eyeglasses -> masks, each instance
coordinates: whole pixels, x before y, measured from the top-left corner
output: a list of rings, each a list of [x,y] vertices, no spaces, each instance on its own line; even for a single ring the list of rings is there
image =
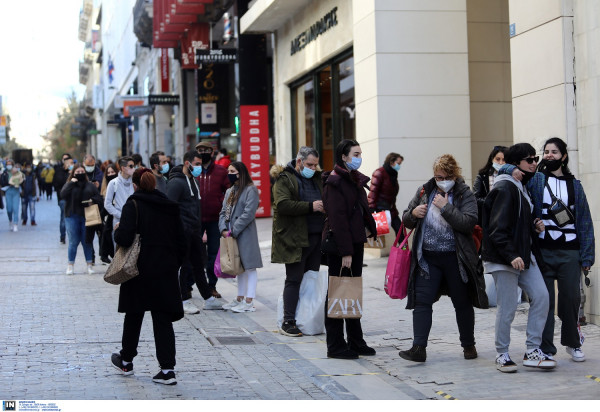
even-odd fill
[[[446,181],[453,180],[453,176],[448,176],[444,177],[440,176],[434,176],[435,180],[437,181],[441,181],[448,180]]]
[[[529,164],[533,164],[531,163],[535,162],[537,163],[539,160],[539,156],[534,156],[536,157],[529,157],[522,160],[526,161]]]

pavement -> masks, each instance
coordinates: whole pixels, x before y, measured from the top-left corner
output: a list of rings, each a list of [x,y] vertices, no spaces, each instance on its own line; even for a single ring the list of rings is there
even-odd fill
[[[412,312],[405,309],[405,301],[389,299],[382,288],[387,258],[369,258],[363,272],[364,292],[364,313],[362,324],[367,343],[377,350],[377,356],[351,360],[327,359],[325,335],[290,338],[277,333],[277,302],[284,285],[284,265],[270,264],[271,218],[257,219],[264,268],[258,270],[259,281],[254,313],[237,314],[229,311],[204,310],[174,323],[177,349],[177,386],[156,385],[151,379],[158,369],[149,314],[145,317],[133,376],[122,376],[111,366],[110,355],[120,349],[123,315],[117,312],[118,288],[103,281],[106,266],[96,264],[93,275],[86,274],[83,250],[79,248],[73,276],[66,276],[67,246],[59,243],[58,222],[59,210],[56,199],[37,203],[37,226],[20,226],[17,233],[9,232],[6,211],[0,211],[0,288],[3,296],[0,314],[0,399],[107,400],[113,399],[156,400],[271,400],[418,400],[575,399],[600,400],[600,331],[600,327],[590,324],[581,327],[587,339],[583,347],[587,360],[582,363],[574,363],[561,346],[556,357],[559,366],[554,370],[544,371],[523,367],[520,359],[525,350],[525,334],[528,304],[521,304],[513,321],[511,355],[520,367],[517,374],[502,374],[495,369],[494,328],[496,309],[476,310],[475,333],[479,357],[473,361],[463,359],[451,301],[445,296],[435,305],[426,363],[412,363],[399,358],[398,352],[412,345]],[[218,289],[226,300],[234,299],[238,291],[233,279],[219,280]],[[195,290],[193,301],[202,307],[202,300]],[[560,341],[558,330],[561,322],[557,319],[556,342]]]

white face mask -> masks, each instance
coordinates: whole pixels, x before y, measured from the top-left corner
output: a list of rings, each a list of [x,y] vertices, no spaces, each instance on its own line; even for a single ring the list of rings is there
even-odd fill
[[[91,173],[95,170],[95,166],[84,166],[85,169],[87,173]]]
[[[446,193],[447,193],[452,189],[455,184],[455,181],[453,180],[445,180],[443,181],[436,181],[436,183],[438,187],[439,188]]]
[[[494,163],[493,161],[492,166],[496,171],[499,171],[500,169],[503,165],[495,162]]]

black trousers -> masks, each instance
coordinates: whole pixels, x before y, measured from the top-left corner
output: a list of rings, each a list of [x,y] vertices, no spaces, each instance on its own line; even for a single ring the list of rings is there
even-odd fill
[[[469,298],[467,284],[463,282],[460,274],[456,252],[432,252],[423,250],[423,256],[429,265],[429,279],[417,274],[415,285],[416,298],[413,314],[414,345],[426,347],[432,323],[432,307],[442,283],[445,282],[454,307],[462,347],[475,345],[474,330],[474,310]]]
[[[300,287],[305,272],[310,270],[315,271],[319,270],[321,262],[321,233],[308,235],[309,246],[302,249],[302,254],[300,262],[293,263],[285,265],[286,271],[286,277],[283,294],[284,308],[284,321],[295,320],[296,309],[298,304]]]
[[[211,297],[212,293],[207,281],[204,270],[203,257],[203,245],[201,232],[197,230],[195,231],[185,232],[186,242],[187,247],[185,257],[181,268],[179,277],[182,300],[186,300],[191,298],[191,291],[189,285],[195,282],[198,289],[201,295],[205,300]]]
[[[347,349],[360,348],[367,345],[363,338],[363,334],[361,324],[361,319],[333,319],[327,317],[327,305],[325,305],[325,316],[326,338],[328,353],[333,354],[339,353]],[[351,270],[353,276],[362,276],[362,268],[364,253],[364,243],[357,243],[353,245],[354,251],[352,257]],[[341,267],[342,256],[328,255],[328,272],[329,276],[339,276]],[[342,271],[342,276],[350,276],[350,272],[347,268]],[[344,337],[344,326],[345,324],[347,343]]]
[[[174,332],[171,319],[171,314],[157,311],[151,311],[157,359],[160,365],[161,369],[174,369],[176,363],[175,358],[176,353]],[[123,330],[122,343],[123,348],[120,352],[122,360],[128,362],[132,362],[135,356],[138,354],[137,349],[139,341],[140,333],[145,312],[135,313],[129,312],[125,314]]]

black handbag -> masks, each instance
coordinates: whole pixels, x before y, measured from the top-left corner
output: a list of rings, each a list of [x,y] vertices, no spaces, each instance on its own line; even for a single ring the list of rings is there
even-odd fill
[[[335,241],[333,231],[329,230],[326,235],[321,244],[321,252],[324,254],[328,254],[340,256],[340,254],[337,245]]]
[[[548,208],[548,213],[557,224],[561,228],[569,224],[575,224],[575,218],[569,207],[565,205],[563,201],[555,196],[546,181],[545,185],[549,193],[552,200],[552,204]]]

